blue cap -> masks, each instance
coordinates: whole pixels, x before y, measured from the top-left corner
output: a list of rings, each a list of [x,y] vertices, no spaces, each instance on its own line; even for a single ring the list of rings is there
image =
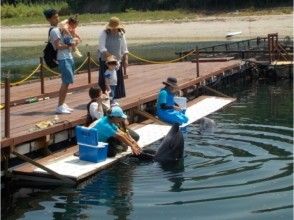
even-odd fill
[[[123,113],[123,110],[118,106],[114,106],[111,110],[111,112],[110,116],[119,118],[123,118],[126,119],[127,117],[127,115]]]

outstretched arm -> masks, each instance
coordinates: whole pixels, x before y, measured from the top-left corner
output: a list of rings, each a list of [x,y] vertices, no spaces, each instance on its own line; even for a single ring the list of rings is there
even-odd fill
[[[138,155],[141,153],[141,149],[137,143],[137,142],[133,140],[133,139],[129,137],[129,135],[119,130],[118,131],[115,136],[115,138],[116,138],[126,144],[131,147],[133,154]]]

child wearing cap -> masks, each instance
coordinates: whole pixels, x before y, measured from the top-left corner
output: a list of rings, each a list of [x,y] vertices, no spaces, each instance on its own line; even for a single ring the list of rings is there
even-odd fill
[[[104,73],[106,89],[107,92],[109,92],[109,95],[111,99],[111,104],[115,103],[114,100],[116,92],[117,80],[117,71],[119,68],[119,64],[116,58],[112,55],[111,55],[107,57],[106,61],[107,69]]]
[[[99,132],[98,139],[99,142],[105,142],[109,144],[108,149],[108,154],[107,152],[108,157],[114,157],[119,152],[125,150],[127,146],[130,146],[133,154],[138,155],[141,153],[141,149],[138,144],[136,140],[133,138],[126,132],[120,130],[117,124],[124,123],[127,118],[122,109],[118,106],[114,106],[114,107],[108,110],[107,115],[96,121],[89,126],[95,128]],[[137,140],[140,139],[138,135]],[[123,143],[123,145],[120,144]]]
[[[69,17],[68,19],[64,20],[59,23],[59,27],[60,27],[62,32],[64,35],[64,40],[65,44],[70,45],[74,45],[72,48],[72,49],[74,53],[77,57],[82,57],[82,55],[80,51],[78,50],[77,45],[78,44],[81,42],[81,39],[79,35],[77,34],[76,29],[78,25],[79,21],[78,22],[77,16],[73,16],[75,17]],[[76,42],[75,43],[75,44],[72,43]]]
[[[183,109],[182,109],[175,103],[174,98],[175,95],[178,90],[177,81],[177,79],[172,77],[168,77],[166,81],[162,82],[164,83],[165,87],[161,89],[157,98],[157,102],[156,107],[157,111],[157,115],[161,120],[170,124],[174,124],[177,123],[182,124],[188,122],[188,118],[184,113]]]

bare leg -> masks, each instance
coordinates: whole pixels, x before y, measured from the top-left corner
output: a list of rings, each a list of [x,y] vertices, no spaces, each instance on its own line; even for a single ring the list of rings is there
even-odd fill
[[[80,42],[79,38],[75,37],[74,39],[73,37],[73,40],[75,44],[75,45],[72,46],[73,51],[76,51],[77,46]]]
[[[59,92],[59,99],[58,106],[61,106],[65,101],[66,96],[68,89],[69,84],[63,84],[62,82]]]

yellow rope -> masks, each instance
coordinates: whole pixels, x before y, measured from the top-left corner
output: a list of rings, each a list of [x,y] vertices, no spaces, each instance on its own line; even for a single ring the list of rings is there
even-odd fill
[[[195,50],[192,50],[192,51],[185,55],[179,58],[173,60],[167,61],[153,61],[141,58],[135,55],[130,52],[129,51],[129,55],[130,55],[137,59],[148,63],[159,64],[163,64],[175,62],[185,58],[186,57],[190,56],[191,54],[195,52]],[[26,81],[34,75],[39,69],[41,65],[40,63],[33,72],[25,78],[17,82],[13,83],[11,83],[12,87],[14,85],[20,84]],[[61,74],[55,71],[54,71],[45,65],[43,65],[44,69],[45,69],[50,72],[56,75],[60,75]],[[87,61],[87,57],[83,62],[75,71],[76,72],[78,72],[83,66]],[[98,68],[99,66],[91,56],[90,59]],[[2,83],[0,84],[5,84],[3,83]]]
[[[191,54],[195,52],[195,50],[192,50],[192,51],[185,55],[179,58],[173,60],[167,61],[153,61],[141,58],[135,55],[130,52],[128,54],[135,58],[144,62],[156,64],[165,64],[175,62],[185,58],[186,57],[190,56]]]
[[[92,57],[90,57],[91,61],[98,67],[99,67],[99,63],[98,65]]]
[[[45,65],[43,67],[48,71],[56,75],[60,75],[61,74],[51,69]],[[87,61],[87,57],[83,62],[75,71],[75,73],[79,71]]]
[[[39,64],[32,73],[23,79],[17,82],[11,83],[9,84],[13,86],[19,84],[20,84],[26,81],[34,75],[39,69],[41,65]]]
[[[82,64],[74,71],[77,72],[83,67],[83,65],[87,62],[88,58],[87,57]]]
[[[60,73],[59,73],[55,71],[54,71],[45,65],[43,65],[44,69],[45,69],[50,72],[56,75],[60,75]]]

